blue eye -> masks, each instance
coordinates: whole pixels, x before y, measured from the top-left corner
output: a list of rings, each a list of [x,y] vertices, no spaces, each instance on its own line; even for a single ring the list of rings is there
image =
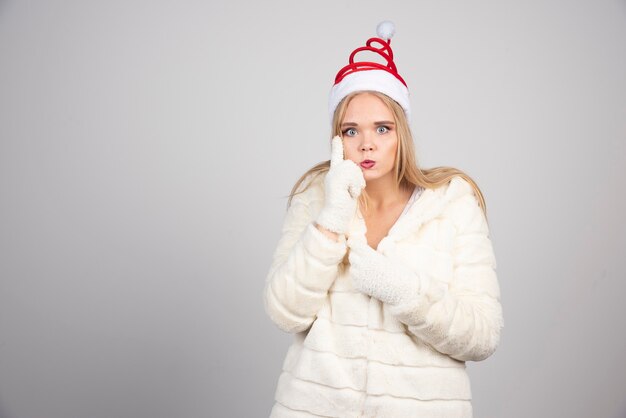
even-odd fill
[[[389,131],[389,129],[385,126],[381,126],[377,127],[377,133],[382,134],[383,134]]]
[[[347,128],[343,133],[348,136],[355,136],[357,133],[356,129],[352,128]]]

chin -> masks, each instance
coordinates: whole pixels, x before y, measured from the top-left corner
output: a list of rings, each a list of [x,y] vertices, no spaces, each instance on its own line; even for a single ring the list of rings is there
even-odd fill
[[[365,170],[364,172],[363,170],[363,176],[366,182],[372,181],[376,181],[383,178],[384,177],[393,175],[393,173],[392,172],[388,172],[384,174],[380,174],[379,172],[369,170]]]
[[[378,179],[382,177],[376,173],[372,173],[367,171],[363,173],[363,176],[366,182],[378,180]]]

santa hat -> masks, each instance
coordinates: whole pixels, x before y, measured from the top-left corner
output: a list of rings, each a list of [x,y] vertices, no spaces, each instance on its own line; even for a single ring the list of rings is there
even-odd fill
[[[343,67],[336,75],[334,85],[331,90],[329,98],[329,107],[330,119],[332,119],[336,108],[343,98],[354,92],[367,90],[380,92],[388,96],[397,102],[403,108],[408,119],[410,115],[409,90],[406,83],[399,73],[393,60],[393,52],[390,46],[391,40],[395,32],[394,23],[387,21],[383,21],[377,25],[377,37],[370,38],[365,45],[354,50],[349,57],[349,64]],[[363,50],[378,54],[386,61],[386,65],[375,62],[361,61],[355,61],[355,55]]]

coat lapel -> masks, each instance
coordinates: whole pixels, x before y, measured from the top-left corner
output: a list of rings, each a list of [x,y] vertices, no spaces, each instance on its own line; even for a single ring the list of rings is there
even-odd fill
[[[395,239],[399,240],[419,229],[425,223],[435,218],[442,213],[451,202],[468,193],[472,193],[473,189],[469,183],[459,176],[454,176],[448,184],[434,189],[425,189],[422,194],[414,203],[404,217],[399,220],[394,231],[391,231]]]
[[[425,223],[437,217],[446,207],[448,203],[468,193],[472,193],[473,189],[469,183],[459,176],[454,176],[448,184],[434,189],[426,188],[416,200],[404,216],[401,216],[391,229],[389,233],[383,240],[390,239],[399,240],[416,231]],[[365,240],[365,234],[367,229],[360,208],[353,218],[348,234],[348,237],[352,239]]]

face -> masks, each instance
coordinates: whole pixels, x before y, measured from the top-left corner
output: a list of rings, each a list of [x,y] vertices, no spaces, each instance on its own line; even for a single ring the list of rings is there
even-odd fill
[[[393,115],[390,109],[385,105],[383,101],[374,95],[367,93],[362,93],[354,97],[348,105],[341,126],[344,149],[344,157],[351,160],[361,167],[366,182],[381,179],[393,179],[394,175],[393,169],[398,145],[398,140]]]

